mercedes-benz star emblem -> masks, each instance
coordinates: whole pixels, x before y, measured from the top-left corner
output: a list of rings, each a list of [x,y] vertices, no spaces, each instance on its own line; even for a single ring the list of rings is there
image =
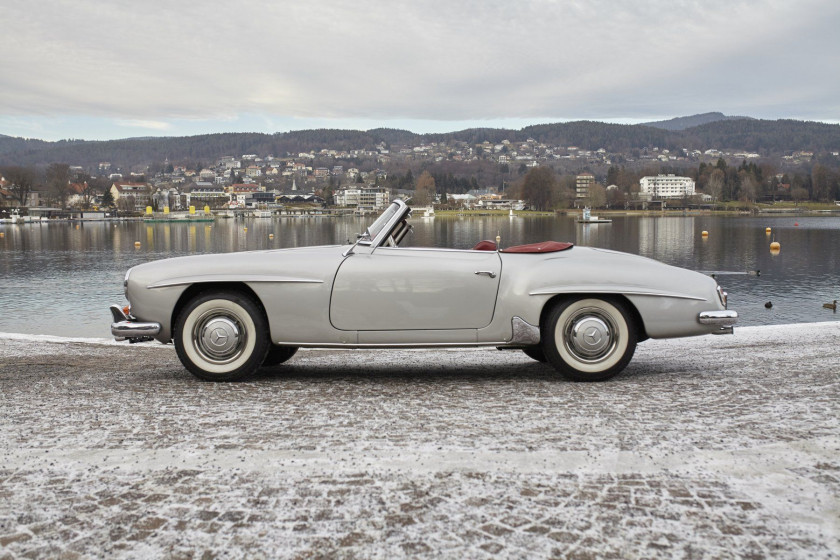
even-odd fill
[[[585,334],[585,339],[591,344],[597,344],[600,340],[600,334],[597,328],[591,327]]]
[[[227,334],[222,328],[217,328],[212,332],[211,337],[211,342],[215,345],[219,346],[225,344],[228,338]]]

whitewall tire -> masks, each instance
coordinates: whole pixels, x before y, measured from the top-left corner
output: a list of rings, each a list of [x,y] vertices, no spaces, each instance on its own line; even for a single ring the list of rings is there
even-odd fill
[[[611,378],[623,370],[632,358],[635,351],[638,335],[632,316],[625,304],[618,299],[606,298],[580,298],[561,302],[551,310],[543,327],[542,338],[543,350],[549,362],[564,376],[575,381],[601,381]]]
[[[261,308],[249,297],[237,292],[205,292],[190,300],[180,313],[175,323],[174,336],[176,351],[180,360],[189,371],[201,379],[215,381],[233,381],[254,372],[263,362],[269,350],[269,341],[267,323]]]

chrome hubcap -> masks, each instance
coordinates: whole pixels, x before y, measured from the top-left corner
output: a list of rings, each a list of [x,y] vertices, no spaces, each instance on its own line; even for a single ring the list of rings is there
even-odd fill
[[[246,340],[246,335],[238,319],[224,310],[213,310],[202,315],[197,322],[193,334],[193,339],[196,349],[209,361],[219,364],[231,362],[240,356]]]
[[[583,309],[567,320],[564,329],[564,343],[567,349],[575,358],[585,362],[597,362],[609,356],[615,348],[618,341],[618,332],[612,320],[605,314],[596,309]]]

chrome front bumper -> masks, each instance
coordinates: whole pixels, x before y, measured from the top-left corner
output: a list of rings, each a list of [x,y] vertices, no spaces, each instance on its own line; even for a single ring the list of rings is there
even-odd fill
[[[715,311],[706,311],[698,313],[698,321],[702,324],[716,326],[720,328],[712,333],[714,334],[731,334],[734,332],[733,325],[737,324],[738,316],[737,311],[725,310],[717,310]]]
[[[110,308],[114,321],[111,325],[111,332],[115,339],[119,341],[128,339],[135,341],[138,339],[151,339],[159,333],[161,329],[161,324],[153,322],[139,322],[126,315],[118,305],[111,305]]]

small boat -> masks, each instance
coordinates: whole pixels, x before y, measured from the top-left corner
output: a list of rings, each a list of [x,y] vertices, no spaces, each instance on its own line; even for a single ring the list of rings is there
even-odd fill
[[[601,219],[597,216],[592,216],[591,211],[589,207],[584,207],[581,217],[576,221],[579,223],[610,223],[613,221],[609,219]]]
[[[20,216],[18,209],[12,209],[9,213],[8,218],[0,218],[0,223],[17,224],[22,224],[32,220],[27,216]]]

